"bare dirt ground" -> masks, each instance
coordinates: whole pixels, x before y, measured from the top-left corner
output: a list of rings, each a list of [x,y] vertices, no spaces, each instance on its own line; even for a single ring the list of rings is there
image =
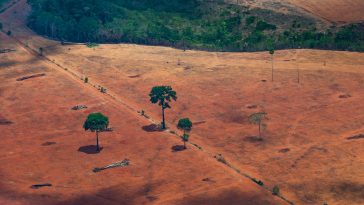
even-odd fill
[[[193,147],[181,152],[172,152],[171,147],[182,142],[168,132],[146,132],[142,128],[152,123],[105,95],[49,62],[22,47],[19,43],[1,33],[0,38],[0,49],[11,49],[16,51],[0,54],[0,98],[1,122],[0,127],[2,138],[0,160],[1,165],[0,176],[0,204],[12,205],[23,204],[65,205],[94,204],[167,204],[219,204],[223,203],[236,204],[283,204],[283,201],[215,160],[210,156]],[[81,125],[89,112],[100,111],[109,116],[113,132],[102,133],[100,137],[103,150],[98,154],[93,154],[95,139],[94,133],[86,133]],[[132,163],[128,167],[111,169],[96,173],[92,172],[93,168],[103,166],[123,159],[129,158]],[[52,183],[53,187],[46,187],[36,190],[30,188],[31,184]],[[88,109],[76,111],[70,109],[79,104],[87,105]],[[20,77],[45,74],[19,81]]]
[[[352,23],[364,21],[364,1],[360,0],[227,0],[228,2],[241,4],[246,6],[262,8],[269,9],[279,12],[288,13],[295,13],[300,15],[304,14],[308,14],[328,22],[342,24],[348,23]]]
[[[24,27],[23,17],[17,12],[26,9],[25,4],[19,4],[0,17],[3,22],[13,27],[15,37],[35,49],[43,46],[47,57],[71,71],[88,77],[91,83],[103,86],[118,100],[112,100],[74,79],[66,72],[56,71],[53,66],[28,53],[2,34],[1,47],[14,48],[18,51],[1,55],[1,102],[2,116],[14,124],[0,125],[3,135],[1,161],[8,166],[1,169],[2,187],[1,198],[7,202],[26,204],[28,200],[56,200],[60,202],[94,201],[116,203],[128,199],[125,204],[159,203],[170,204],[191,204],[285,204],[257,186],[190,145],[191,149],[178,153],[171,153],[170,147],[181,142],[167,133],[146,133],[140,128],[151,122],[136,117],[134,110],[143,110],[154,119],[160,119],[160,108],[149,103],[148,93],[153,85],[170,85],[177,91],[178,99],[166,113],[168,124],[172,129],[180,117],[190,117],[195,124],[191,137],[192,142],[201,146],[208,153],[222,154],[227,161],[244,172],[261,180],[271,189],[276,184],[285,196],[297,204],[347,204],[358,205],[364,203],[363,189],[364,185],[363,139],[350,137],[364,133],[364,88],[364,54],[358,53],[309,50],[288,50],[278,51],[275,56],[274,82],[271,82],[270,58],[267,53],[214,53],[195,51],[182,51],[170,48],[132,45],[101,45],[95,48],[88,48],[84,45],[71,45],[61,46],[58,42],[50,41],[35,35]],[[93,133],[86,134],[80,126],[89,111],[102,111],[109,115],[115,132],[102,134],[101,139],[105,148],[100,155],[88,155],[76,151],[80,147],[94,143]],[[263,140],[256,140],[257,127],[248,123],[247,116],[258,111],[268,112],[267,127],[263,133]],[[92,168],[120,160],[126,157],[136,162],[134,166],[92,174]],[[28,188],[33,182],[49,181],[59,185],[49,189],[33,191]],[[15,78],[46,72],[47,76],[16,82]],[[82,111],[71,111],[70,107],[80,103],[89,105],[90,109]],[[46,147],[40,145],[47,141],[54,141],[58,144]],[[213,186],[201,180],[206,177],[213,178]],[[299,70],[300,84],[296,83]],[[130,108],[120,105],[120,100]]]

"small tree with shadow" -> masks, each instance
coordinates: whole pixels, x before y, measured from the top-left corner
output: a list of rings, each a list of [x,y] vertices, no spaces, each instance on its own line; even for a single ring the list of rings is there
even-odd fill
[[[261,131],[262,127],[264,127],[267,125],[263,124],[263,120],[264,120],[267,114],[268,113],[262,112],[257,112],[259,113],[255,113],[249,116],[249,121],[251,124],[255,124],[258,125],[259,131],[259,138],[261,138]]]
[[[184,149],[186,149],[186,141],[187,143],[189,139],[189,135],[188,132],[191,131],[192,127],[192,123],[189,118],[183,118],[181,119],[180,119],[177,125],[177,127],[182,130],[183,130],[184,133],[183,134],[182,139],[184,143]]]
[[[275,50],[272,48],[269,49],[269,53],[271,56],[271,68],[272,82],[274,81],[274,56]]]
[[[44,51],[43,47],[39,47],[39,55],[42,56],[43,56],[43,51]]]
[[[162,109],[162,129],[166,129],[165,122],[165,112],[164,114],[165,109],[170,108],[172,107],[168,104],[172,101],[171,100],[177,101],[177,96],[175,91],[173,90],[171,86],[156,86],[154,87],[153,87],[149,94],[151,103],[156,104],[157,102]]]
[[[97,151],[100,151],[99,141],[98,134],[103,131],[108,127],[109,122],[108,117],[105,116],[101,113],[93,113],[89,114],[85,122],[84,123],[83,127],[86,131],[89,130],[93,132],[96,132],[96,145]]]

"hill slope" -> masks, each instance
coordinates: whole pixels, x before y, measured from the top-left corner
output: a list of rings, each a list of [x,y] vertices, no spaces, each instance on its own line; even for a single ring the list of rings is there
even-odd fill
[[[272,48],[280,49],[287,48],[313,48],[364,51],[364,25],[352,25],[338,28],[334,27],[317,29],[317,20],[308,16],[292,12],[283,13],[259,8],[254,8],[218,2],[192,0],[184,1],[178,0],[148,1],[108,0],[104,1],[98,0],[89,0],[81,1],[69,0],[65,1],[57,0],[29,0],[33,10],[29,20],[29,26],[40,34],[63,40],[81,42],[128,42],[144,44],[172,46],[182,48],[192,48],[212,50],[235,51],[249,51],[264,50]]]

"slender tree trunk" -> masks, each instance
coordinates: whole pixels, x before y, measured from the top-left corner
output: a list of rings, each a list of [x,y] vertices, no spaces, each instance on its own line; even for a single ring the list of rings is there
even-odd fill
[[[162,108],[162,129],[166,129],[165,124],[165,119],[164,108]]]
[[[272,68],[272,83],[274,80],[274,66],[273,59],[274,61],[273,57],[273,53],[271,56],[271,62],[272,66],[271,64]]]
[[[186,149],[186,142],[184,138],[186,133],[185,129],[184,132],[183,140],[184,144],[184,149]]]
[[[97,151],[100,151],[99,143],[99,139],[98,134],[100,132],[96,131],[96,137],[97,147]]]

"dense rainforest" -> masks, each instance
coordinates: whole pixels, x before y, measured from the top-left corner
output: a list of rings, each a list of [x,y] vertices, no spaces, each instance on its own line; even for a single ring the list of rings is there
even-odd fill
[[[225,3],[222,1],[188,0],[67,0],[27,0],[33,8],[28,23],[31,28],[40,34],[63,41],[105,43],[118,43],[122,42],[153,45],[160,45],[207,50],[232,51],[255,51],[271,49],[298,48],[307,48],[364,51],[364,24],[356,24],[341,26],[333,26],[326,28],[320,28],[314,19],[297,15],[277,13],[269,10],[249,8]]]

